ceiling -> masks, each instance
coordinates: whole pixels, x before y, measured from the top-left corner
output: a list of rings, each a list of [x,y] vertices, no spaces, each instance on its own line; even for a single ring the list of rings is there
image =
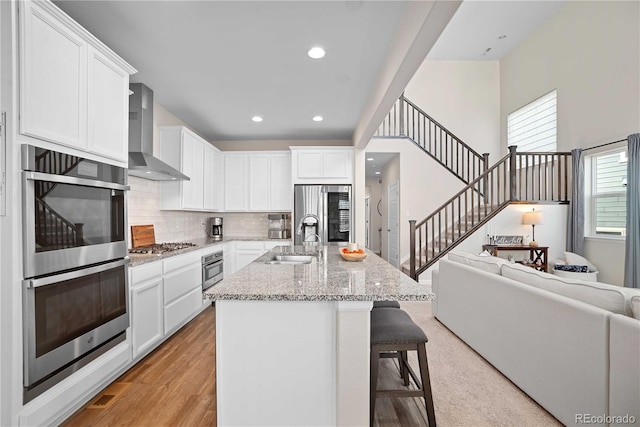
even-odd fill
[[[389,56],[389,51],[408,3],[400,0],[388,1],[349,0],[329,1],[86,1],[53,1],[57,5],[111,48],[139,71],[130,81],[144,83],[154,90],[155,100],[209,141],[260,140],[351,140],[369,97]],[[561,1],[468,1],[462,4],[429,55],[432,59],[496,59],[507,52],[556,10]],[[327,55],[321,59],[310,59],[306,53],[312,46],[323,46]],[[257,124],[250,119],[257,114],[265,119]],[[506,39],[496,41],[497,35],[508,34]],[[312,118],[321,115],[324,120],[316,123]],[[488,47],[493,47],[489,53],[479,56]]]
[[[365,174],[366,178],[382,178],[384,168],[387,164],[389,162],[400,154],[396,153],[380,153],[366,152],[366,159]]]

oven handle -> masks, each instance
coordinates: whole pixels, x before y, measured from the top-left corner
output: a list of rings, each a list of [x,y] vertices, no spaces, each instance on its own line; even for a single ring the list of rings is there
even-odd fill
[[[97,273],[122,266],[126,266],[130,263],[130,259],[127,257],[113,262],[91,267],[51,276],[49,276],[37,279],[27,279],[22,282],[27,289],[40,287],[67,280],[69,280]]]
[[[26,180],[48,181],[58,183],[95,187],[126,191],[130,190],[130,186],[126,185],[96,180],[74,177],[43,173],[39,172],[25,171],[24,176]]]

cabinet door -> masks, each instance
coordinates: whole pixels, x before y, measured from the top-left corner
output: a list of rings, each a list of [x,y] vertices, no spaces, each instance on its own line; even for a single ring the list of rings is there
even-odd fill
[[[165,334],[171,333],[180,326],[198,310],[202,307],[202,289],[194,289],[194,290],[183,296],[170,304],[164,308],[164,328]]]
[[[181,181],[182,187],[183,208],[203,210],[203,202],[204,160],[204,146],[202,142],[194,136],[187,132],[183,132],[183,145],[182,172],[191,179],[188,181]]]
[[[265,154],[253,154],[249,156],[249,176],[248,180],[249,210],[258,211],[265,211],[269,210],[270,170],[270,156]]]
[[[224,162],[225,166],[224,183],[225,187],[224,204],[224,209],[228,211],[247,211],[247,186],[248,182],[247,177],[247,166],[248,156],[241,154],[225,154]]]
[[[333,151],[329,150],[323,153],[323,176],[327,178],[341,178],[350,179],[352,175],[350,171],[352,167],[351,156],[351,151],[339,150]]]
[[[132,322],[131,327],[133,351],[133,357],[145,352],[156,345],[163,337],[163,295],[162,278],[158,277],[142,284],[133,286],[131,292],[131,314]]]
[[[224,278],[227,278],[236,272],[235,265],[235,242],[231,241],[224,244],[223,261],[223,272]]]
[[[236,272],[251,263],[265,252],[264,249],[258,249],[260,250],[254,249],[249,250],[243,249],[236,249],[235,254],[235,266]]]
[[[218,183],[216,178],[218,174],[218,158],[219,154],[208,143],[204,143],[204,187],[203,206],[204,210],[214,211],[219,209],[219,198]]]
[[[123,70],[93,48],[89,48],[88,112],[88,150],[95,153],[126,162],[128,161],[128,90],[129,74]]]
[[[322,163],[323,159],[322,155],[322,151],[316,150],[299,150],[297,157],[297,174],[298,178],[319,178],[323,177],[323,172]]]
[[[21,14],[20,89],[20,132],[27,135],[81,149],[86,149],[87,141],[86,129],[87,119],[87,44],[80,38],[35,2],[21,2]]]
[[[291,154],[287,154],[275,154],[271,156],[270,169],[270,179],[269,183],[270,187],[270,201],[269,210],[274,211],[292,211],[293,197],[291,175]]]

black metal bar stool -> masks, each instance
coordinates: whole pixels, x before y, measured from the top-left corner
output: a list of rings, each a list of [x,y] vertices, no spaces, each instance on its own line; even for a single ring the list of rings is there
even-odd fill
[[[370,365],[370,427],[374,424],[375,405],[377,397],[423,397],[425,401],[427,417],[429,427],[436,427],[436,423],[428,367],[426,349],[427,336],[420,327],[416,325],[405,311],[397,308],[385,308],[381,307],[371,311],[371,342]],[[399,363],[401,376],[405,386],[409,385],[409,375],[416,385],[417,390],[400,389],[396,390],[378,390],[377,385],[379,362],[379,358],[397,358]],[[407,351],[417,351],[420,373],[420,380],[409,364],[407,358]]]

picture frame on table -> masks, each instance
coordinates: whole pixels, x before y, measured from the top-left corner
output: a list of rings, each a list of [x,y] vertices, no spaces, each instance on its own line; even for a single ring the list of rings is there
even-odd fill
[[[510,245],[519,246],[523,244],[523,235],[502,235],[500,236],[494,236],[493,244],[496,245],[502,246],[506,245]]]

